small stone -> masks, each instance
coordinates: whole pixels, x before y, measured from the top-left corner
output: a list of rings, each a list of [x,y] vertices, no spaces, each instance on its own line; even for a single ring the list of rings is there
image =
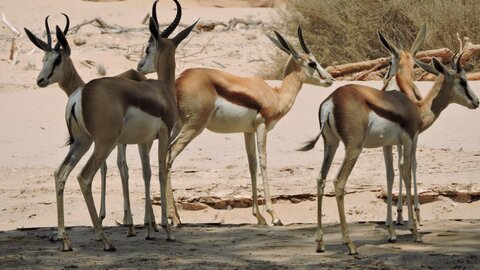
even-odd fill
[[[295,204],[299,203],[303,200],[301,200],[297,198],[291,198],[290,201]]]
[[[196,211],[206,209],[208,206],[204,204],[200,203],[184,203],[183,202],[182,207],[185,210],[192,211]]]
[[[86,44],[86,39],[82,38],[75,38],[74,41],[73,41],[76,46],[81,46]]]

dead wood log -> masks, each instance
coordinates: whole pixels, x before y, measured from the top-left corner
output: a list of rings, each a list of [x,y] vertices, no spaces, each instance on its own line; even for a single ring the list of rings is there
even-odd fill
[[[376,59],[374,60],[370,60],[359,62],[340,65],[327,67],[326,69],[334,78],[361,71],[371,69],[377,65],[384,66],[388,65],[389,59],[390,58],[385,57],[383,58]]]
[[[345,64],[327,67],[326,70],[335,78],[349,74],[370,70],[373,72],[380,68],[384,68],[388,65],[389,59],[388,57],[384,57],[377,59]],[[428,63],[432,57],[441,58],[445,62],[449,62],[453,55],[451,51],[447,48],[440,48],[442,49],[437,49],[418,52],[416,56],[418,59]],[[367,78],[368,72],[360,75]]]
[[[480,80],[480,72],[475,72],[471,73],[468,73],[467,76],[467,80]]]
[[[441,58],[442,62],[446,62],[446,63],[450,62],[450,61],[453,56],[453,54],[451,50],[447,48],[442,48],[440,49],[436,49],[424,51],[421,51],[417,53],[416,58],[425,62],[429,62],[430,61],[432,57],[439,58]]]
[[[476,54],[479,52],[480,52],[480,44],[474,44],[470,41],[468,37],[464,37],[464,45],[462,50],[463,54],[461,60],[461,64],[464,65]]]

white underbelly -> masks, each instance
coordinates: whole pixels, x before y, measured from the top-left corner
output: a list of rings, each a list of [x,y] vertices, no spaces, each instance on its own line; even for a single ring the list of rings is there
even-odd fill
[[[392,145],[397,145],[401,143],[401,139],[405,132],[400,125],[387,119],[383,118],[379,116],[376,113],[372,112],[369,115],[369,121],[366,138],[364,145],[365,148],[373,148]]]
[[[150,115],[137,108],[133,107],[129,107],[124,118],[124,126],[121,135],[119,139],[119,143],[126,144],[137,144],[147,142],[156,139],[158,134],[159,130],[164,124],[161,118]]]
[[[258,113],[256,110],[237,105],[228,101],[221,97],[217,97],[215,103],[215,108],[209,121],[207,125],[207,129],[219,133],[227,133],[250,132],[255,132],[255,124],[257,117]]]

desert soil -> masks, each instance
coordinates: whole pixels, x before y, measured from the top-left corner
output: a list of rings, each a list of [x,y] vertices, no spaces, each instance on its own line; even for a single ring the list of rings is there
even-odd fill
[[[365,149],[347,182],[346,211],[351,233],[360,255],[349,257],[341,239],[337,209],[331,181],[338,169],[344,153],[340,146],[328,179],[323,219],[326,229],[326,253],[315,254],[316,201],[316,177],[320,169],[323,152],[322,142],[311,152],[296,152],[296,148],[319,132],[317,114],[318,106],[334,89],[349,82],[337,82],[328,89],[305,84],[288,115],[268,135],[268,168],[271,192],[275,199],[274,206],[285,227],[257,226],[250,208],[251,187],[242,134],[216,134],[205,130],[178,158],[173,169],[173,188],[184,226],[175,229],[176,242],[166,242],[164,231],[159,231],[153,241],[144,240],[144,229],[139,225],[136,237],[126,238],[122,225],[123,205],[120,179],[113,153],[108,161],[106,232],[118,250],[113,253],[102,252],[100,243],[96,242],[87,209],[75,178],[85,159],[72,172],[65,190],[65,216],[74,252],[60,253],[58,242],[53,241],[56,223],[55,191],[53,173],[67,152],[64,144],[67,134],[64,118],[65,95],[56,84],[40,90],[35,84],[43,55],[25,36],[15,38],[16,46],[20,48],[17,65],[9,62],[13,33],[2,24],[0,31],[0,184],[0,268],[35,269],[148,269],[157,268],[180,269],[289,269],[294,268],[357,269],[480,269],[480,180],[480,123],[477,112],[452,104],[433,126],[420,136],[418,154],[418,186],[424,202],[421,206],[423,243],[413,243],[406,225],[397,227],[398,243],[387,243],[384,222],[387,208],[383,197],[386,188],[382,149]],[[136,66],[142,48],[148,38],[147,26],[140,24],[152,5],[150,0],[97,3],[76,0],[14,1],[0,0],[0,9],[19,30],[25,26],[44,39],[44,16],[51,15],[51,25],[64,25],[64,18],[58,13],[65,12],[70,16],[72,28],[84,21],[99,17],[109,23],[141,30],[122,33],[101,33],[102,29],[88,25],[67,37],[72,47],[72,60],[85,81],[98,77],[95,65],[102,64],[110,76]],[[280,30],[274,9],[251,7],[253,1],[185,1],[182,23],[189,24],[199,17],[204,21],[223,22],[236,18],[262,21],[261,25],[248,26],[240,25],[228,32],[221,27],[209,32],[195,33],[178,50],[177,71],[199,66],[223,69],[241,75],[256,75],[273,62],[270,57],[277,50],[264,35],[274,29]],[[140,161],[135,147],[129,146],[127,158],[130,170],[130,194],[135,223],[143,224],[144,198]],[[173,4],[160,3],[159,18],[161,23],[168,23],[174,16]],[[99,206],[100,182],[98,176],[93,183],[94,195]],[[418,84],[424,95],[433,83],[423,82]],[[153,194],[158,202],[158,181],[152,181]],[[480,82],[471,82],[471,88],[480,96]],[[153,153],[152,168],[156,180],[158,167]],[[380,88],[381,82],[359,82]],[[158,221],[160,217],[160,208],[156,203],[154,209]],[[85,45],[75,46],[74,39],[87,41]],[[93,65],[83,65],[84,60],[94,61]],[[268,81],[273,85],[279,85],[280,81]],[[269,220],[268,212],[261,212]]]

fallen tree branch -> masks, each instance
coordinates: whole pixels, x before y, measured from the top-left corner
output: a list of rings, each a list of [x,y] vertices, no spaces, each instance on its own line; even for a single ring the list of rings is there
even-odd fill
[[[353,73],[370,69],[378,65],[383,66],[387,66],[389,62],[389,58],[385,57],[383,58],[379,58],[374,60],[370,60],[353,63],[346,64],[335,66],[330,66],[325,69],[334,77],[334,78]]]
[[[370,74],[375,71],[379,69],[382,65],[383,64],[379,63],[372,68],[366,71],[362,72],[356,76],[355,76],[354,80],[364,80],[364,78],[365,78]]]
[[[480,44],[473,44],[468,37],[464,37],[464,46],[462,51],[463,53],[461,60],[461,64],[464,65],[473,58],[474,55],[480,52]]]
[[[3,11],[2,14],[2,22],[14,33],[18,36],[21,36],[21,33],[7,20],[6,16]]]

